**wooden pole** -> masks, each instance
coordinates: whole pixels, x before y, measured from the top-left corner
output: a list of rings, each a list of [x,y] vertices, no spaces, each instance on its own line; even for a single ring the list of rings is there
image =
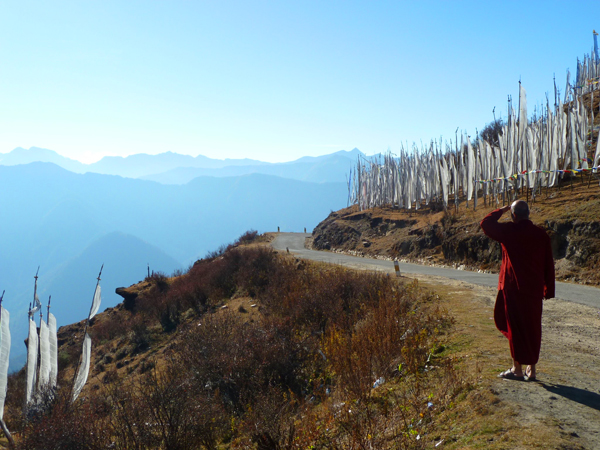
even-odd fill
[[[39,265],[38,268],[34,277],[35,281],[34,288],[34,296],[33,307],[34,309],[36,305],[37,287],[37,283],[39,271]]]
[[[15,448],[15,442],[5,423],[3,419],[0,419],[0,426],[6,437],[9,443],[9,447],[11,448]]]
[[[76,381],[79,370],[81,363],[82,355],[81,353],[77,364],[72,383],[71,388],[72,390],[75,385],[75,381]],[[92,310],[94,302],[93,299],[91,304],[90,309],[84,330],[83,339],[84,339],[83,343],[85,341],[85,337],[87,333],[87,330],[89,326],[90,317]],[[101,279],[101,275],[103,268],[103,263],[102,265],[99,274],[97,278],[97,284],[93,294],[95,294]]]
[[[571,173],[570,180],[571,191],[573,191],[573,177]]]
[[[37,283],[39,271],[39,265],[34,278],[34,295],[33,302],[29,304],[28,319],[28,330],[29,328],[29,320],[31,319],[35,322],[34,316],[36,312],[31,310],[36,308],[37,288]],[[28,406],[27,397],[27,393],[26,395],[24,405],[24,412],[27,413]],[[30,343],[28,340],[27,347],[28,354],[29,354],[30,348]],[[33,371],[37,371],[37,364],[36,366]],[[35,386],[32,386],[32,390],[35,390]],[[38,356],[39,354],[39,347],[38,349]],[[40,326],[41,328],[41,321]],[[33,304],[33,308],[32,307]]]
[[[14,449],[15,445],[15,441],[12,436],[8,430],[8,428],[4,422],[4,419],[0,419],[0,427],[2,427],[2,431],[4,432],[4,435],[8,441],[9,447]],[[7,291],[2,291],[2,295],[0,298],[0,324],[2,324],[2,300],[4,300],[4,293]]]

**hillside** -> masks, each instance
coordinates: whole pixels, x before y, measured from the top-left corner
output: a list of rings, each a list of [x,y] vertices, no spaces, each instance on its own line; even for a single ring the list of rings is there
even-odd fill
[[[485,215],[500,205],[484,206],[482,200],[477,209],[467,208],[464,203],[455,211],[443,212],[430,207],[425,207],[417,211],[382,208],[360,211],[355,206],[332,213],[316,227],[313,233],[313,247],[317,249],[346,252],[357,255],[372,256],[481,270],[498,271],[501,256],[499,244],[487,238],[480,229],[479,223]],[[587,176],[562,183],[561,189],[555,189],[530,203],[532,221],[546,229],[551,238],[558,279],[593,285],[600,285],[600,189],[598,181]]]
[[[133,286],[117,290],[125,302],[98,315],[88,329],[94,341],[89,382],[73,407],[68,399],[74,370],[79,358],[84,322],[59,329],[59,393],[51,408],[33,408],[26,423],[22,417],[23,371],[10,377],[5,417],[21,448],[61,448],[68,443],[75,448],[134,448],[195,449],[290,448],[292,442],[316,448],[357,448],[355,440],[384,449],[400,441],[421,446],[435,443],[439,419],[471,382],[446,356],[443,343],[453,322],[434,295],[410,283],[400,283],[384,275],[354,272],[334,267],[301,262],[258,245],[238,246],[255,238],[250,232],[235,245],[195,264],[189,272],[170,278],[158,273]],[[385,431],[393,420],[393,432]]]
[[[579,107],[581,124],[589,131],[582,137],[572,123],[561,141],[565,149],[567,137],[572,141],[561,157],[540,144],[528,146],[558,164],[552,170],[540,171],[541,166],[528,167],[523,152],[510,161],[524,163],[519,169],[512,165],[513,176],[491,176],[490,167],[495,164],[505,164],[500,160],[488,159],[490,142],[479,140],[477,146],[470,144],[454,154],[449,147],[438,172],[430,170],[438,163],[430,164],[425,172],[404,171],[408,160],[389,156],[385,160],[362,169],[359,173],[358,205],[332,213],[316,227],[313,233],[314,249],[348,252],[352,254],[409,260],[431,264],[442,264],[477,270],[498,271],[501,255],[499,245],[485,237],[479,227],[479,222],[489,212],[518,198],[529,201],[532,221],[543,227],[551,237],[558,279],[596,285],[600,284],[600,196],[598,168],[590,170],[597,155],[600,126],[600,99],[591,92],[564,106],[565,113]],[[550,142],[549,131],[531,130],[549,123],[549,118],[530,121],[527,133],[538,133]],[[462,171],[465,152],[468,160],[464,166],[480,167],[474,164],[481,157],[482,167],[488,170],[481,181],[476,171]],[[509,126],[487,129],[498,140],[511,139]],[[542,178],[528,187],[521,181],[534,172]],[[502,191],[500,180],[517,180],[508,191]],[[423,195],[424,184],[415,184],[415,179],[428,181],[429,194]],[[459,170],[448,171],[446,161],[452,167],[455,155]],[[497,155],[502,155],[501,144],[494,149]],[[470,195],[477,196],[477,202],[465,200]],[[456,183],[450,186],[448,177],[453,177]],[[449,200],[445,211],[442,198]],[[447,194],[452,187],[457,196]],[[420,164],[427,164],[422,154]],[[410,208],[393,208],[405,204]],[[418,189],[419,197],[412,196]],[[403,188],[397,190],[394,183]],[[555,141],[552,148],[560,145]],[[582,163],[575,161],[580,156]]]
[[[59,388],[57,400],[33,408],[26,423],[22,415],[24,371],[10,376],[5,418],[19,449],[73,448],[82,449],[249,449],[260,450],[306,448],[320,449],[473,448],[592,448],[599,441],[589,422],[595,420],[599,396],[592,392],[598,369],[590,358],[599,320],[587,307],[564,308],[564,302],[547,301],[544,326],[553,332],[544,340],[542,382],[513,385],[494,376],[506,363],[505,341],[495,332],[490,312],[495,290],[447,280],[412,280],[299,260],[264,247],[268,237],[247,233],[234,245],[197,262],[188,272],[169,277],[158,273],[134,285],[116,290],[124,302],[97,315],[88,328],[93,340],[90,374],[86,387],[72,406],[69,398],[74,371],[80,356],[84,321],[59,328]],[[567,363],[581,368],[574,374]]]

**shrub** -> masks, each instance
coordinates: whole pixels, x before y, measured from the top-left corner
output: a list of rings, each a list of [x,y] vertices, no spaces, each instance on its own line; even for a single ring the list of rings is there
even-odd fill
[[[263,326],[256,323],[243,323],[236,314],[229,312],[222,314],[205,315],[191,331],[177,349],[181,367],[185,367],[194,374],[195,383],[214,391],[218,390],[222,398],[234,411],[243,412],[245,404],[251,404],[271,385],[300,394],[306,385],[302,371],[304,362],[307,358],[308,347],[295,336],[290,322],[278,320],[268,321]]]
[[[69,365],[71,361],[71,357],[69,353],[65,351],[62,351],[58,353],[58,363],[59,367],[63,368],[68,366]]]
[[[177,304],[172,303],[168,302],[164,302],[163,307],[160,314],[160,323],[164,332],[170,332],[176,329],[180,322],[180,311]]]
[[[236,448],[251,448],[254,444],[257,450],[289,450],[297,448],[297,441],[298,437],[295,422],[298,403],[293,395],[278,388],[270,388],[261,396],[254,403],[247,413],[241,427],[246,437],[238,442]]]
[[[213,260],[221,256],[227,252],[225,251],[227,251],[232,248],[232,245],[224,244],[220,246],[215,250],[207,252],[203,260]]]
[[[114,438],[114,448],[126,450],[133,449],[160,448],[176,450],[199,449],[215,450],[217,442],[227,428],[228,423],[222,408],[209,392],[192,383],[187,371],[172,367],[160,371],[154,368],[144,373],[138,381],[132,384],[110,385],[107,390],[110,414],[108,424],[111,434]]]
[[[130,335],[130,341],[134,346],[134,351],[143,351],[147,349],[150,345],[151,335],[149,331],[146,323],[141,318],[136,318],[132,323],[130,327],[131,330]]]
[[[293,260],[282,260],[277,271],[271,275],[269,286],[262,299],[262,303],[276,314],[290,317],[298,325],[313,333],[323,333],[328,325],[332,324],[342,329],[346,329],[364,315],[366,310],[376,304],[380,298],[390,292],[395,282],[385,275],[354,272],[334,267],[312,267],[307,270],[298,270]]]
[[[168,359],[155,363],[147,359],[127,367],[131,376],[119,380],[116,368],[104,374],[101,395],[92,391],[85,402],[76,401],[76,409],[94,421],[93,425],[79,424],[70,409],[59,405],[43,411],[34,420],[44,430],[51,426],[52,448],[91,448],[90,433],[101,433],[97,444],[119,449],[167,448],[172,449],[216,449],[222,443],[233,449],[281,449],[304,448],[350,449],[367,448],[426,448],[425,437],[416,442],[414,432],[426,432],[433,422],[433,412],[426,406],[429,398],[442,408],[465,386],[462,375],[453,370],[453,364],[435,355],[436,372],[425,372],[429,354],[438,346],[437,337],[450,321],[438,307],[434,296],[424,293],[416,283],[402,286],[388,275],[348,271],[342,268],[305,263],[277,254],[268,248],[248,247],[225,250],[211,259],[197,262],[187,273],[169,281],[157,274],[150,289],[140,294],[139,310],[126,319],[130,342],[121,338],[122,348],[114,360],[122,359],[130,352],[146,349],[152,338],[147,326],[153,320],[162,325],[164,331],[180,330],[169,346]],[[236,293],[254,296],[260,305],[261,317],[229,309],[215,309],[222,301]],[[29,425],[20,422],[29,448],[41,448]],[[183,313],[193,307],[199,317],[180,325]],[[98,322],[92,329],[96,336],[115,333]],[[393,381],[383,389],[373,389],[374,380],[380,377]],[[22,406],[22,398],[8,401],[11,411]],[[68,427],[62,441],[58,438],[60,428]],[[436,387],[428,382],[432,376],[441,380]]]
[[[390,378],[401,363],[404,371],[414,374],[425,365],[433,336],[429,321],[441,318],[440,311],[432,311],[425,305],[416,303],[417,297],[413,291],[411,296],[407,290],[399,290],[381,299],[362,320],[358,321],[352,328],[344,330],[332,326],[324,338],[324,349],[340,387],[348,392],[351,398],[363,400],[370,395],[374,381],[380,377]]]
[[[274,273],[279,262],[277,255],[273,250],[262,247],[256,248],[248,248],[243,251],[243,259],[236,274],[236,283],[239,289],[246,291],[250,297],[255,297],[263,293],[269,284],[273,273]]]
[[[17,448],[31,450],[62,449],[92,450],[108,448],[109,443],[109,436],[101,430],[103,423],[100,405],[94,401],[71,403],[70,390],[66,389],[58,395],[47,412],[33,417],[21,431]]]
[[[4,418],[9,429],[10,430],[21,429],[24,423],[24,418],[22,414],[23,404],[23,400],[25,397],[26,382],[25,371],[25,366],[18,372],[8,375],[8,379],[5,405]]]
[[[169,301],[174,302],[180,305],[182,309],[186,309],[193,308],[198,314],[202,314],[210,307],[208,293],[208,288],[206,278],[189,273],[174,280],[169,293]]]
[[[153,273],[148,277],[144,281],[151,282],[156,289],[160,292],[166,292],[169,288],[169,283],[167,275],[162,272],[158,271]]]
[[[93,326],[89,328],[89,332],[92,338],[95,342],[104,342],[113,340],[126,334],[129,328],[128,324],[123,322],[120,315],[114,315],[107,319],[109,320],[96,321]]]
[[[243,234],[235,241],[234,245],[246,245],[251,243],[255,241],[259,236],[257,231],[255,230],[248,230]]]

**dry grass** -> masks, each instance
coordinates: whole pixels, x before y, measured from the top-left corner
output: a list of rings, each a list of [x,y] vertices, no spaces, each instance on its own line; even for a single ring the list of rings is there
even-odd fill
[[[454,285],[450,286],[441,284],[428,285],[421,283],[423,287],[431,287],[440,295],[441,305],[451,311],[455,321],[452,333],[448,335],[447,352],[455,358],[457,370],[462,370],[471,375],[473,389],[458,396],[453,408],[449,409],[440,417],[439,438],[444,440],[443,448],[452,449],[580,448],[561,431],[556,421],[549,420],[521,423],[517,414],[521,404],[500,400],[497,384],[503,382],[495,376],[511,365],[507,341],[496,329],[492,317],[493,299],[479,297],[473,294],[471,287],[467,284]]]
[[[9,399],[9,425],[16,433],[22,448],[42,448],[35,430],[51,428],[55,448],[67,445],[89,449],[112,444],[113,448],[218,448],[346,448],[424,448],[436,428],[436,420],[461,392],[469,389],[469,382],[454,368],[454,360],[438,348],[452,322],[436,296],[412,284],[401,284],[386,275],[354,272],[331,266],[298,262],[289,256],[279,256],[269,248],[252,246],[230,247],[213,258],[199,262],[187,273],[172,278],[156,274],[126,292],[137,295],[128,309],[121,305],[97,316],[90,329],[94,342],[89,382],[73,409],[62,403],[41,413],[35,421],[25,422],[19,417],[20,399]],[[81,323],[60,330],[63,357],[60,399],[68,394],[82,331]],[[81,412],[94,426],[90,428],[76,419]],[[19,382],[19,375],[11,380],[12,385]]]

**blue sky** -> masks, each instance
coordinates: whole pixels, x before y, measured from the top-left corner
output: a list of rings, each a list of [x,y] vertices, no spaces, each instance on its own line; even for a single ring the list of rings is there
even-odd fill
[[[18,147],[40,146],[88,163],[107,155],[172,152],[221,158],[250,158],[276,162],[358,148],[368,154],[399,149],[402,144],[453,137],[457,127],[471,135],[493,119],[492,109],[505,118],[507,94],[517,98],[519,78],[527,91],[530,112],[553,94],[553,74],[563,92],[568,67],[574,75],[577,58],[589,53],[593,45],[592,28],[600,29],[598,2],[366,1],[73,1],[0,1],[0,154]]]

